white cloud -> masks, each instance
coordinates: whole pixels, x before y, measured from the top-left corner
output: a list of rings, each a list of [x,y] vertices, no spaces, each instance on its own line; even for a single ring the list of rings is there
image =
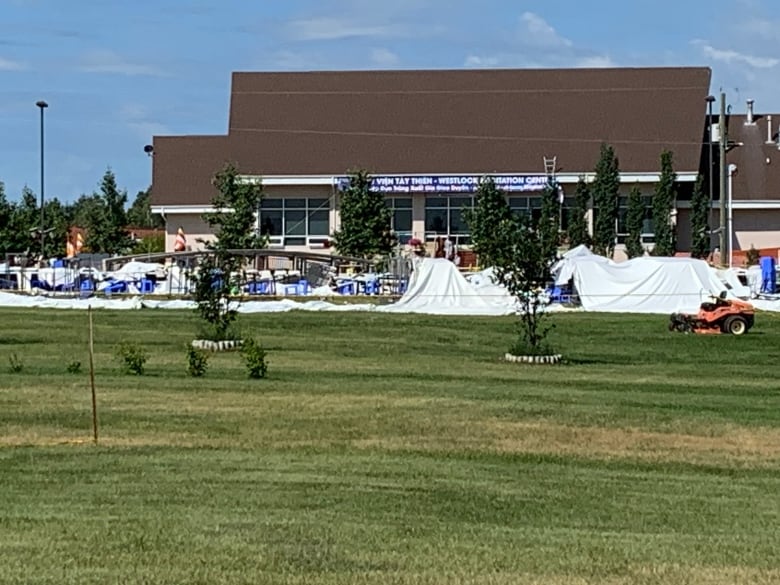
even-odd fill
[[[501,60],[498,56],[490,56],[486,57],[475,55],[468,55],[464,63],[464,66],[469,67],[474,67],[478,68],[482,67],[486,68],[498,66]]]
[[[15,71],[22,70],[26,68],[24,64],[20,62],[7,59],[0,57],[0,70],[7,71]]]
[[[90,52],[84,55],[78,67],[80,71],[91,73],[98,73],[115,74],[129,76],[146,76],[163,77],[167,75],[156,66],[136,63],[127,60],[113,51],[105,50],[99,50]]]
[[[521,38],[519,39],[522,43],[534,46],[554,48],[569,47],[573,45],[572,41],[558,34],[556,30],[541,17],[533,12],[525,12],[520,16],[521,24]]]
[[[171,130],[165,125],[155,120],[144,106],[138,104],[126,103],[121,106],[118,114],[118,118],[141,139],[149,140],[152,136],[159,135],[168,135],[172,134]]]
[[[370,57],[373,64],[384,67],[390,67],[399,65],[400,59],[397,54],[385,48],[376,48],[371,50]]]
[[[503,48],[491,54],[468,53],[463,66],[471,67],[573,68],[604,68],[617,66],[608,55],[597,53],[575,45],[571,40],[561,35],[543,18],[534,12],[524,12],[520,17],[520,25],[506,41]]]
[[[287,25],[288,34],[291,39],[298,41],[317,41],[338,40],[350,38],[374,38],[395,36],[401,31],[398,27],[387,24],[370,24],[348,19],[342,19],[335,17],[321,17],[317,18],[294,20]]]
[[[737,27],[739,30],[751,37],[772,42],[776,42],[780,41],[780,21],[774,21],[766,19],[756,18],[750,18]]]
[[[695,40],[691,43],[697,46],[704,56],[714,61],[722,62],[729,65],[744,64],[754,68],[761,69],[772,68],[780,64],[780,59],[768,57],[762,57],[739,52],[734,50],[716,48],[707,42],[702,40]]]
[[[609,56],[603,55],[595,55],[593,56],[589,56],[583,57],[576,61],[573,67],[584,68],[610,68],[617,67],[617,65]]]

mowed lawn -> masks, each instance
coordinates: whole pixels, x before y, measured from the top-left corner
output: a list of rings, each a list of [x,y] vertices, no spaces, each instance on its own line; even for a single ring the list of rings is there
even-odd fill
[[[269,378],[249,381],[238,353],[215,354],[204,379],[187,377],[185,347],[197,330],[197,320],[189,311],[94,312],[100,443],[92,444],[85,311],[0,310],[0,583],[51,584],[553,584],[780,583],[780,317],[760,313],[756,327],[744,338],[669,334],[666,317],[571,313],[554,315],[553,342],[568,360],[558,367],[506,364],[499,359],[513,339],[513,319],[304,312],[240,316],[242,330],[262,341],[269,352]],[[144,377],[120,375],[113,353],[120,340],[136,341],[151,352]],[[23,371],[10,373],[10,356],[17,356]],[[65,372],[75,360],[83,364],[79,374]]]

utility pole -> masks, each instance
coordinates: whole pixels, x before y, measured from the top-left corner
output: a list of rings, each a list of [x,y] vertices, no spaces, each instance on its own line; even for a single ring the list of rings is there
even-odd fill
[[[726,130],[726,97],[725,92],[721,92],[720,97],[719,136],[719,236],[720,262],[721,266],[728,266],[729,260],[725,258],[727,247],[727,235],[726,218],[727,212],[726,197],[727,193],[726,184],[727,171],[726,156],[727,139]]]

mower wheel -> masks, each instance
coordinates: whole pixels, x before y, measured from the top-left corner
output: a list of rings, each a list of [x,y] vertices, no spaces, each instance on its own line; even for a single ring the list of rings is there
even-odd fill
[[[749,327],[746,319],[741,316],[735,315],[727,318],[724,322],[722,328],[723,332],[738,336],[746,333]]]

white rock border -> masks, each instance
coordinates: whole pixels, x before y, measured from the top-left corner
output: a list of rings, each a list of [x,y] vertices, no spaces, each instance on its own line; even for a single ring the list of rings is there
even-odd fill
[[[504,357],[507,362],[533,364],[556,364],[561,362],[562,358],[561,354],[534,356],[522,355],[520,356],[506,353]]]
[[[240,348],[243,344],[243,340],[237,340],[215,341],[203,339],[196,339],[192,341],[192,346],[199,349],[215,352],[220,351],[228,351]]]

